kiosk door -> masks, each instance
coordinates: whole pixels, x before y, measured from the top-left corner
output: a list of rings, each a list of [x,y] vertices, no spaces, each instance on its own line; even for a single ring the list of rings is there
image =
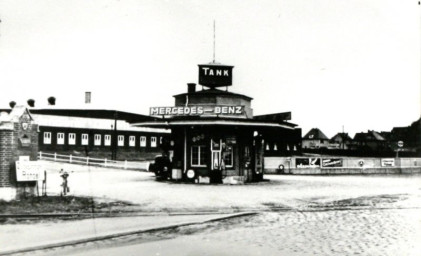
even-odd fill
[[[253,169],[252,163],[251,152],[250,146],[246,145],[243,147],[242,162],[243,166],[242,166],[240,175],[245,177],[247,179],[248,179],[247,177],[251,177],[251,173]]]

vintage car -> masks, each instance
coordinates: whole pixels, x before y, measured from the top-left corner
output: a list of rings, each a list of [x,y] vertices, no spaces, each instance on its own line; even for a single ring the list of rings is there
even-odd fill
[[[171,177],[172,166],[171,163],[170,159],[166,156],[160,155],[158,156],[156,156],[154,160],[154,163],[150,164],[149,169],[150,172],[154,172],[157,179],[167,179]]]

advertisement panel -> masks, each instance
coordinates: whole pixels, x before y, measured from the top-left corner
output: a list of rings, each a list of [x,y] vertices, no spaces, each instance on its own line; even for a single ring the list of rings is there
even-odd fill
[[[320,167],[320,158],[296,158],[296,168],[315,168]]]
[[[395,159],[391,158],[387,159],[381,159],[381,166],[384,167],[394,167],[395,165]]]
[[[322,161],[322,167],[343,167],[343,160],[340,158],[323,158]]]
[[[18,182],[33,181],[37,181],[40,177],[40,166],[38,162],[36,161],[16,161],[16,177]]]
[[[232,72],[233,66],[219,65],[198,65],[199,67],[199,84],[211,87],[229,86],[232,85]]]

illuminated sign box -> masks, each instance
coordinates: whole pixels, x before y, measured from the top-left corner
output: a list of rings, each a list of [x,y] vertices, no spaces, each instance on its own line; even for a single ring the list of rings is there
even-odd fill
[[[198,65],[199,67],[199,84],[206,86],[213,87],[217,87],[228,86],[232,85],[232,72],[233,66],[219,65]]]
[[[244,106],[187,106],[183,107],[150,107],[150,115],[153,116],[191,116],[214,115],[242,115],[245,113]]]

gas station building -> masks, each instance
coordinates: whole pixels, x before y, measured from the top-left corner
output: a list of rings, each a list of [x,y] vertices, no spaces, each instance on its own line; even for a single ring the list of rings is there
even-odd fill
[[[283,148],[301,148],[301,129],[289,122],[291,116],[291,112],[253,116],[252,97],[228,91],[228,87],[232,85],[233,66],[212,63],[204,65],[199,65],[199,83],[203,89],[198,91],[195,83],[189,83],[187,92],[175,95],[175,105],[170,107],[150,107],[150,115],[156,119],[132,124],[138,127],[162,128],[171,130],[171,135],[162,148],[169,156],[172,163],[173,177],[196,182],[225,183],[235,184],[247,182],[263,181],[264,159],[265,151],[270,145],[281,152]]]

